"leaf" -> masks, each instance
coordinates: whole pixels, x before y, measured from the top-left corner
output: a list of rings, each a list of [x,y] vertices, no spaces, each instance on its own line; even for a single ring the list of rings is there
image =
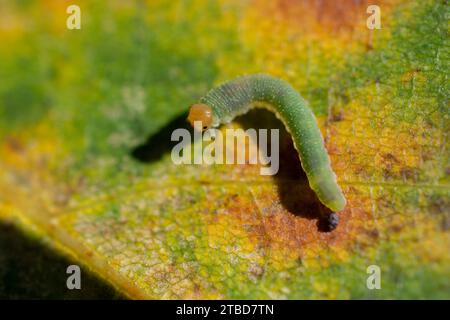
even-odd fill
[[[49,241],[54,251],[67,254],[129,298],[279,298],[283,299],[322,298],[449,298],[450,242],[449,224],[450,190],[449,178],[448,39],[444,3],[435,1],[382,1],[382,30],[368,30],[365,25],[367,3],[343,2],[345,10],[333,2],[314,6],[312,1],[209,2],[198,0],[187,3],[165,1],[135,2],[131,4],[82,2],[83,29],[77,31],[65,30],[65,4],[33,2],[22,5],[7,4],[1,15],[11,23],[0,29],[4,40],[0,46],[0,138],[0,218]],[[281,128],[280,171],[275,177],[260,176],[258,165],[175,166],[170,157],[170,135],[174,128],[187,126],[183,120],[187,107],[218,82],[251,72],[266,72],[287,79],[308,101],[318,117],[334,169],[348,201],[336,231],[324,232],[321,227],[321,206],[310,189],[289,136],[271,112],[253,111],[233,121],[232,127]],[[382,290],[367,290],[368,266],[379,265],[382,273]]]

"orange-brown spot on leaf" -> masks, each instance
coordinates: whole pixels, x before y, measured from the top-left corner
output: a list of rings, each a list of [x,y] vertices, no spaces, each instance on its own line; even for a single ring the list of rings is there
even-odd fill
[[[353,30],[357,24],[367,17],[366,9],[369,4],[377,4],[368,0],[356,1],[352,0],[330,1],[304,0],[278,0],[278,8],[285,18],[291,20],[296,21],[300,24],[304,25],[305,19],[313,24],[319,24],[323,27],[332,32],[349,31]]]

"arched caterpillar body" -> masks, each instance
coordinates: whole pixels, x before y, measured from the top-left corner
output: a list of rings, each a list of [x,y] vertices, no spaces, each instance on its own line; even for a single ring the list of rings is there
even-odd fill
[[[336,176],[331,167],[330,160],[324,145],[324,141],[313,113],[299,93],[287,82],[272,76],[263,74],[254,74],[240,77],[224,83],[208,92],[198,103],[191,106],[188,119],[192,124],[196,121],[202,121],[205,129],[211,126],[216,127],[223,123],[231,122],[236,116],[246,113],[251,107],[264,107],[273,112],[282,121],[293,140],[294,146],[299,154],[301,164],[307,176],[310,186],[324,205],[335,212],[340,211],[346,206],[346,200],[336,180]],[[330,219],[337,219],[336,215]]]

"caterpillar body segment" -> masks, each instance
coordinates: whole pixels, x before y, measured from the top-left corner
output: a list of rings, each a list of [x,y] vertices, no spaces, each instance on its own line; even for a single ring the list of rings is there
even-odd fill
[[[205,124],[204,129],[208,127],[216,127],[224,123],[229,123],[237,116],[245,113],[253,107],[264,107],[273,112],[282,122],[292,137],[295,147],[299,155],[302,167],[307,176],[310,186],[315,192],[322,203],[334,212],[343,210],[346,204],[346,200],[336,180],[336,176],[331,167],[330,160],[324,145],[324,141],[313,113],[299,93],[287,81],[265,74],[255,74],[240,77],[224,83],[208,92],[205,96],[200,99],[200,103],[191,106],[188,120],[192,123],[196,121],[201,121]]]

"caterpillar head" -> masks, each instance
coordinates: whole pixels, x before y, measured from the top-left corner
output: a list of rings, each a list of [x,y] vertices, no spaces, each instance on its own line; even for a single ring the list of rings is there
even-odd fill
[[[206,130],[211,127],[212,123],[212,109],[208,105],[199,103],[197,104],[193,104],[190,108],[187,120],[188,120],[190,124],[194,127],[194,123],[200,121],[202,125],[202,131]]]

